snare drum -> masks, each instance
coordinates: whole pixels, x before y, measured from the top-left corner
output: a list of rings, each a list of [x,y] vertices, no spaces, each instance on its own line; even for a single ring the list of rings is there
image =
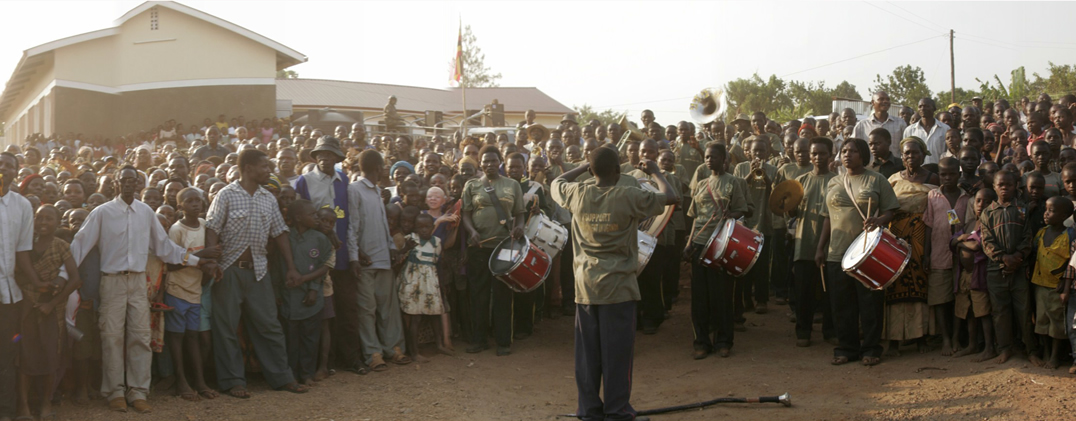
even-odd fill
[[[900,275],[910,259],[910,248],[905,240],[895,237],[888,229],[878,229],[868,232],[862,232],[846,250],[841,263],[843,270],[850,276],[856,279],[871,290],[881,290],[887,287]]]
[[[508,237],[495,248],[489,260],[489,268],[494,276],[516,292],[529,292],[540,286],[549,273],[552,265],[547,254],[524,237],[518,240]]]
[[[711,237],[700,259],[701,264],[716,270],[721,268],[734,277],[742,276],[750,271],[761,253],[765,237],[760,233],[745,226],[733,219],[726,219],[724,223],[720,224]]]
[[[551,258],[555,256],[564,249],[568,236],[568,230],[562,225],[539,213],[530,218],[525,229],[525,236],[535,245],[541,249]]]
[[[642,231],[638,231],[638,262],[637,275],[642,272],[654,253],[657,243],[657,239]]]

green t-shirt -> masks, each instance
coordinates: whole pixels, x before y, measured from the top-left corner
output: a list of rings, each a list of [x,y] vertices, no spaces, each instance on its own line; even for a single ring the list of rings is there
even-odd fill
[[[825,216],[830,218],[831,235],[829,240],[827,262],[841,262],[845,252],[858,235],[863,232],[863,219],[845,189],[844,180],[849,179],[852,192],[856,195],[855,203],[865,214],[870,203],[870,213],[877,215],[885,211],[899,209],[899,203],[891,186],[883,175],[868,169],[861,174],[853,176],[846,174],[838,175],[831,180],[827,186]]]
[[[704,160],[703,154],[699,152],[699,150],[687,144],[679,142],[676,142],[674,146],[674,151],[676,154],[676,162],[684,167],[685,170],[692,172],[698,167],[703,164]]]
[[[769,199],[773,186],[761,178],[756,178],[751,175],[751,162],[742,162],[735,167],[734,176],[745,181],[747,185],[747,200],[753,211],[750,217],[745,218],[744,224],[748,227],[763,233],[771,233],[774,225],[772,213],[769,209]],[[767,163],[763,163],[762,168],[768,178],[771,182],[776,178],[777,168]]]
[[[638,225],[641,220],[664,211],[666,196],[638,188],[617,186],[605,187],[557,179],[552,186],[554,200],[573,214],[571,227],[573,244],[576,303],[587,305],[604,305],[641,300],[636,275],[638,264]]]
[[[698,182],[692,192],[692,203],[686,214],[694,219],[691,234],[693,243],[703,245],[708,242],[716,227],[726,219],[728,214],[734,212],[746,212],[748,208],[746,198],[746,182],[727,173],[717,176],[710,176]]]
[[[812,163],[802,167],[794,162],[779,166],[776,176],[773,181],[773,185],[775,189],[782,182],[789,180],[793,180],[802,175],[810,172],[814,169]],[[775,232],[787,229],[787,224],[785,215],[775,215],[773,217]]]
[[[664,173],[670,184],[675,184],[674,188],[681,194],[681,201],[674,212],[670,225],[677,231],[685,231],[687,228],[684,213],[684,209],[690,206],[690,197],[685,197],[684,192],[688,191],[687,187],[690,183],[691,173],[687,172],[680,164],[675,164],[674,171]]]
[[[470,213],[473,226],[478,233],[482,248],[495,248],[505,238],[509,236],[512,227],[507,219],[502,224],[490,196],[485,190],[486,177],[470,180],[466,183],[462,196],[463,200],[462,211]],[[518,182],[507,177],[501,176],[490,182],[507,218],[512,218],[524,212],[522,197],[523,193]]]
[[[323,234],[315,230],[308,230],[300,235],[298,229],[293,228],[288,230],[293,261],[296,269],[300,274],[305,275],[313,272],[320,268],[334,255],[335,251],[329,239]],[[282,284],[278,285],[278,292],[281,298],[281,316],[288,320],[304,320],[321,312],[324,302],[323,285],[324,277],[307,282],[296,288],[287,288]],[[317,301],[313,306],[305,306],[302,302],[310,289],[316,291]]]
[[[818,176],[810,172],[795,178],[803,186],[804,196],[797,209],[798,217],[794,255],[794,260],[808,260],[813,261],[822,232],[823,225],[825,218],[824,213],[827,188],[830,182],[837,174],[833,172],[828,172],[824,175]]]

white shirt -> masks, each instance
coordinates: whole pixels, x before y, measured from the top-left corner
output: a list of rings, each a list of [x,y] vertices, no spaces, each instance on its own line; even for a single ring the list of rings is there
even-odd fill
[[[878,128],[884,128],[891,133],[891,153],[895,156],[900,157],[900,142],[904,131],[907,126],[903,119],[889,115],[887,115],[887,120],[883,121],[878,121],[872,112],[868,119],[858,121],[854,128],[854,137],[864,140],[869,142],[869,136],[870,132]]]
[[[341,179],[338,173],[334,170],[332,175],[325,174],[319,169],[315,169],[301,176],[305,178],[311,201],[318,209],[327,205],[335,209],[335,195],[334,182]]]
[[[32,251],[33,241],[33,210],[29,201],[14,191],[10,191],[0,198],[0,304],[13,304],[22,300],[23,295],[15,280],[15,272],[16,252]]]
[[[80,263],[94,246],[100,247],[101,272],[108,274],[126,271],[135,272],[146,272],[147,258],[150,251],[164,262],[172,264],[183,264],[183,258],[187,250],[171,241],[151,208],[139,200],[135,200],[129,205],[118,197],[94,209],[86,219],[71,244],[71,251],[76,263]],[[199,260],[196,256],[190,255],[186,264],[190,266],[196,266]]]
[[[951,128],[937,119],[929,131],[922,124],[922,120],[906,128],[903,133],[904,138],[913,136],[918,137],[924,141],[927,145],[930,155],[924,157],[924,164],[938,163],[947,151],[945,140],[945,134]],[[894,142],[899,144],[899,140],[894,139]]]

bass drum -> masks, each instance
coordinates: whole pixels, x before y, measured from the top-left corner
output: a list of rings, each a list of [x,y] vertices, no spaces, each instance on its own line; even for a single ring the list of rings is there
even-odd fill
[[[637,275],[643,271],[654,253],[657,243],[657,239],[642,231],[638,231],[638,262]]]

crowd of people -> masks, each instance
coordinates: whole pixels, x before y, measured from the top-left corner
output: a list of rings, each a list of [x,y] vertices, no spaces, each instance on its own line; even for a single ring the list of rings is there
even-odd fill
[[[54,419],[61,398],[81,404],[103,396],[112,410],[148,412],[151,384],[194,402],[226,395],[246,400],[248,373],[259,373],[272,389],[302,394],[341,369],[362,375],[431,358],[418,352],[424,343],[442,354],[487,352],[508,357],[514,341],[526,341],[541,321],[570,315],[576,319],[576,375],[583,418],[630,414],[631,347],[635,333],[658,334],[673,305],[689,305],[694,336],[690,357],[732,356],[735,333],[747,330],[747,316],[769,312],[771,299],[795,324],[796,346],[811,347],[816,323],[833,350],[832,365],[858,361],[868,366],[899,356],[904,347],[1002,363],[1020,353],[1039,366],[1057,368],[1076,345],[1076,301],[1068,299],[1074,281],[1076,162],[1073,94],[1054,102],[1047,94],[1013,107],[1004,99],[938,108],[930,97],[892,117],[887,92],[875,92],[870,114],[861,118],[852,110],[778,124],[761,112],[700,124],[660,125],[651,111],[643,111],[637,131],[566,115],[558,127],[546,128],[529,112],[513,134],[418,136],[384,133],[368,137],[363,124],[336,127],[332,134],[278,120],[217,119],[184,126],[173,121],[115,141],[76,134],[30,137],[0,153],[0,338],[0,376],[0,419]],[[572,240],[551,257],[552,269],[542,285],[530,292],[516,292],[491,272],[489,260],[502,240],[522,238],[528,221],[540,215],[569,228]],[[860,233],[880,228],[907,242],[911,258],[889,287],[871,290],[841,269],[845,252]],[[716,228],[730,218],[762,234],[765,246],[750,271],[740,278],[699,261]],[[674,205],[669,224],[657,236],[651,261],[690,263],[638,265],[635,223]],[[792,179],[802,187],[803,199],[793,211],[774,214],[768,202],[775,188]],[[690,279],[690,302],[679,303],[681,274]],[[605,374],[605,403],[597,398]]]

